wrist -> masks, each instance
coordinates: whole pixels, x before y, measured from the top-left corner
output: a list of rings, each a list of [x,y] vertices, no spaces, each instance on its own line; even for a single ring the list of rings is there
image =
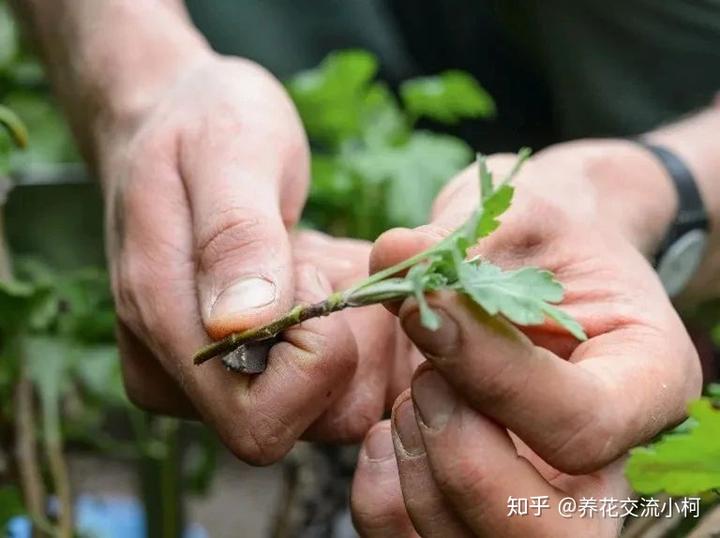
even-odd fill
[[[717,297],[720,293],[720,282],[717,277],[720,260],[720,234],[717,218],[720,213],[720,140],[716,135],[720,130],[720,110],[717,106],[673,124],[658,129],[646,135],[646,139],[652,143],[667,148],[680,158],[691,171],[694,177],[710,222],[710,235],[707,250],[701,265],[681,298],[681,303],[685,306],[691,306],[696,303]]]
[[[184,15],[162,5],[148,7],[123,0],[117,2],[117,6],[104,15],[109,18],[121,18],[124,22],[112,24],[112,30],[99,29],[86,41],[87,72],[85,76],[91,100],[95,107],[95,113],[91,120],[91,137],[102,137],[106,133],[130,129],[160,101],[162,97],[178,80],[214,55],[203,37],[189,24]],[[112,32],[111,39],[106,34],[107,30]]]
[[[720,182],[720,139],[717,135],[720,130],[720,107],[717,106],[689,118],[667,126],[662,127],[645,135],[645,139],[649,142],[667,148],[679,157],[691,170],[696,181],[708,214],[712,218],[720,214],[720,190],[718,186]]]
[[[60,0],[56,6],[31,1],[29,17],[45,58],[51,80],[66,111],[81,148],[90,160],[96,160],[98,139],[131,126],[161,99],[163,92],[194,65],[213,54],[203,37],[192,26],[181,2],[177,0],[149,0],[141,3],[131,0],[73,0],[72,5]]]

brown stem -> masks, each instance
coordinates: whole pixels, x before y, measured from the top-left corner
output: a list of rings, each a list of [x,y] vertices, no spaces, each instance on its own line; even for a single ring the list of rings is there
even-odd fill
[[[343,298],[342,294],[334,293],[325,300],[314,304],[297,305],[286,314],[270,323],[262,327],[232,334],[222,340],[210,344],[201,349],[193,356],[194,364],[199,365],[215,357],[229,352],[247,343],[264,341],[273,338],[290,327],[312,318],[325,316],[350,306]]]
[[[49,526],[45,514],[45,508],[46,496],[38,461],[37,449],[35,439],[35,418],[33,385],[27,374],[27,369],[20,356],[21,364],[19,378],[15,386],[14,402],[15,406],[15,460],[18,470],[25,506],[32,521],[44,527]],[[5,281],[12,280],[12,270],[4,232],[4,206],[5,198],[10,187],[8,179],[0,176],[0,279]],[[34,524],[33,529],[33,537],[39,536],[41,532]]]
[[[62,443],[59,439],[51,438],[46,438],[45,448],[49,466],[49,470],[55,486],[55,490],[59,503],[59,509],[57,527],[57,536],[60,538],[72,538],[73,532],[72,496],[67,465],[63,451]]]
[[[43,526],[49,526],[45,514],[45,491],[38,463],[38,458],[35,440],[35,419],[33,389],[32,383],[23,368],[15,388],[16,430],[15,460],[17,464],[25,506],[33,522],[42,522]],[[38,536],[41,532],[35,527],[32,536]]]
[[[288,328],[307,320],[328,315],[346,308],[366,306],[406,298],[414,293],[413,283],[402,279],[396,279],[390,278],[383,281],[374,281],[374,275],[362,283],[347,290],[333,293],[323,301],[312,304],[301,304],[296,306],[287,313],[263,327],[251,329],[232,334],[222,340],[210,344],[199,350],[193,358],[195,364],[199,365],[215,357],[226,354],[246,344],[265,341],[274,338]]]
[[[10,258],[5,238],[4,207],[5,198],[8,188],[6,184],[7,179],[0,176],[0,280],[5,281],[12,280],[12,266],[10,262]]]

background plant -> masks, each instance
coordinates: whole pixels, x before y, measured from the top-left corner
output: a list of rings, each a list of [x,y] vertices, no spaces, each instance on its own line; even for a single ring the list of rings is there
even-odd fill
[[[299,111],[312,145],[312,186],[303,222],[337,236],[373,239],[383,231],[394,226],[416,226],[426,222],[432,200],[445,182],[473,160],[475,152],[459,138],[417,127],[421,119],[429,119],[435,124],[453,125],[462,120],[484,118],[494,115],[494,104],[487,92],[468,74],[458,71],[448,71],[435,76],[408,80],[399,87],[397,97],[385,83],[373,80],[379,67],[376,58],[370,53],[358,50],[332,52],[317,68],[299,74],[288,81],[287,87]]]

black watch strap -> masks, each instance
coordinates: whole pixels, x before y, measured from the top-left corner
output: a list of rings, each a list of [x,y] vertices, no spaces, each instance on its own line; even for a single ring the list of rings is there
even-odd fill
[[[678,196],[678,208],[676,216],[667,232],[654,257],[654,263],[656,267],[670,247],[683,236],[694,230],[709,231],[709,219],[703,201],[693,174],[684,162],[676,154],[664,147],[649,143],[643,140],[635,141],[652,153],[660,162],[666,170],[672,181]]]

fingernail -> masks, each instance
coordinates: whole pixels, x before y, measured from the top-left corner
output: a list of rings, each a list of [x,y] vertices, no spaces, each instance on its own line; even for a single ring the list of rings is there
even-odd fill
[[[439,357],[448,356],[452,354],[456,351],[459,339],[459,329],[457,324],[446,312],[441,309],[435,309],[436,314],[440,317],[440,325],[438,329],[433,331],[423,326],[421,322],[419,311],[414,311],[403,319],[403,327],[405,331],[417,347],[423,352],[430,355]]]
[[[268,280],[258,277],[247,277],[237,281],[221,293],[216,300],[211,310],[211,319],[219,319],[236,315],[254,309],[265,306],[273,302],[276,295],[276,289],[274,284]]]
[[[420,431],[417,424],[412,400],[408,398],[397,407],[393,414],[393,420],[398,437],[405,453],[409,456],[415,456],[423,454],[425,450]]]
[[[440,430],[444,428],[456,407],[456,398],[454,392],[444,379],[434,369],[428,369],[417,377],[412,384],[412,396],[424,425],[433,430]]]
[[[387,427],[377,427],[372,430],[366,440],[364,445],[365,453],[368,459],[374,461],[380,461],[385,460],[394,455],[394,449],[392,441],[391,433]]]

